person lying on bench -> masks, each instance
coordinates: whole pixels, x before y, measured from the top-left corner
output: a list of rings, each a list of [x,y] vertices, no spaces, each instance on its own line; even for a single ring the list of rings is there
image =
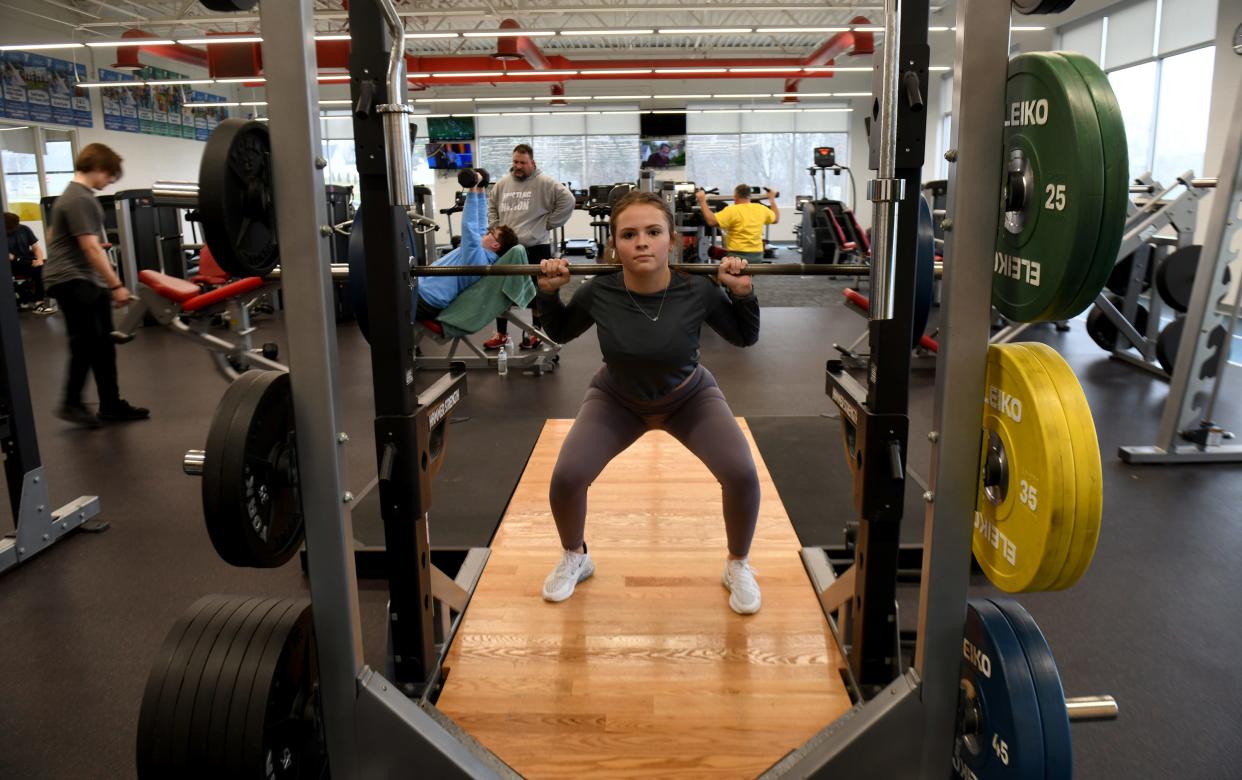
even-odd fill
[[[501,256],[519,242],[513,229],[505,225],[497,225],[489,230],[487,226],[488,201],[485,188],[475,186],[467,193],[463,212],[461,245],[435,262],[432,266],[492,265]],[[416,320],[434,320],[462,292],[481,278],[477,276],[441,276],[419,278],[417,290]]]

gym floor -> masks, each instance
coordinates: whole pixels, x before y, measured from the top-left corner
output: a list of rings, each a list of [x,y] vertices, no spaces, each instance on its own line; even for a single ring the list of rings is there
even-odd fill
[[[77,533],[0,578],[0,732],[6,736],[0,778],[131,778],[136,722],[149,665],[172,622],[205,593],[305,595],[306,584],[296,561],[272,572],[231,568],[214,555],[202,524],[198,481],[180,473],[183,451],[204,445],[213,410],[226,385],[206,354],[163,328],[146,328],[119,356],[123,395],[152,409],[152,420],[89,431],[73,429],[52,416],[64,370],[63,320],[23,315],[22,327],[42,457],[55,506],[83,494],[98,494],[110,529],[102,534]],[[1113,694],[1121,706],[1119,721],[1074,726],[1076,774],[1085,778],[1222,778],[1242,764],[1242,736],[1237,729],[1242,673],[1232,656],[1242,652],[1238,605],[1242,603],[1242,513],[1242,465],[1128,467],[1116,457],[1117,446],[1153,443],[1166,390],[1164,382],[1107,358],[1087,337],[1080,318],[1067,333],[1035,327],[1025,337],[1055,346],[1073,364],[1092,404],[1106,475],[1104,528],[1094,566],[1074,590],[1022,596],[1055,651],[1068,695]],[[702,361],[716,375],[736,414],[746,418],[803,544],[839,544],[843,523],[853,516],[835,409],[824,394],[823,366],[835,342],[849,344],[864,326],[860,317],[839,303],[838,282],[767,278],[758,281],[764,327],[758,346],[740,351],[705,330]],[[600,355],[591,333],[564,348],[559,372],[541,377],[471,372],[468,397],[450,431],[448,463],[436,482],[432,515],[433,545],[486,545],[496,526],[545,418],[573,417]],[[352,322],[338,327],[351,488],[360,490],[374,473],[369,350]],[[912,382],[910,467],[925,475],[934,377],[917,373]],[[381,667],[384,590],[378,582],[361,586],[368,662]],[[1236,369],[1223,394],[1222,425],[1242,429]],[[921,538],[921,506],[907,497],[906,538]],[[260,323],[262,339],[284,343],[278,318]],[[978,594],[993,591],[980,579]]]

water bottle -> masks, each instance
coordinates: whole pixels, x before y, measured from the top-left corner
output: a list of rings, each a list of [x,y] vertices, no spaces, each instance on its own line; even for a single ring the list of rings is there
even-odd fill
[[[508,360],[508,355],[507,344],[502,344],[500,348],[497,360],[497,367],[498,375],[502,376],[506,376],[508,372],[508,368],[507,364]]]

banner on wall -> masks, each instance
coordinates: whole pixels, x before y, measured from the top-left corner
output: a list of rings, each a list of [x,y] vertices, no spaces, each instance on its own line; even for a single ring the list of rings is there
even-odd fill
[[[228,116],[226,108],[185,108],[184,103],[227,102],[225,97],[195,90],[190,92],[177,85],[146,87],[120,86],[120,83],[138,80],[161,80],[184,79],[185,75],[149,66],[134,74],[119,72],[102,68],[98,69],[100,82],[118,82],[118,86],[100,88],[105,129],[204,141],[221,120]]]
[[[86,79],[86,66],[29,52],[8,51],[0,53],[0,63],[3,100],[0,100],[0,117],[79,127],[92,127],[92,121],[89,97],[86,91],[72,85]]]

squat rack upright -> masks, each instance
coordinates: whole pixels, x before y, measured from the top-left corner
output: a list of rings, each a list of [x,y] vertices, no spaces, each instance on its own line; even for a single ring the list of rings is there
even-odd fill
[[[926,499],[923,574],[914,665],[771,768],[764,776],[943,777],[951,762],[971,546],[971,523],[976,497],[995,229],[999,218],[1003,108],[1008,57],[1009,4],[988,0],[959,0],[957,14],[952,149],[949,185],[940,351],[938,357],[930,486]],[[317,639],[324,730],[333,776],[389,778],[417,769],[434,777],[513,777],[512,771],[436,710],[364,664],[350,510],[341,448],[349,441],[342,428],[329,247],[331,228],[320,194],[323,186],[311,1],[262,3],[263,48],[271,117],[273,176],[281,252],[310,585]],[[373,112],[354,116],[362,180],[373,322],[409,322],[408,272],[397,227],[398,199],[380,189],[378,167],[387,158],[388,184],[408,176],[409,137],[400,134],[398,122]],[[351,79],[356,104],[360,93],[389,108],[405,103],[401,22],[389,0],[357,0],[349,5],[352,36]],[[420,556],[426,548],[426,479],[399,440],[396,450],[379,450],[383,497],[399,496],[402,517],[393,519],[414,574],[392,598],[419,608],[430,593]],[[377,442],[415,410],[412,343],[397,334],[389,344],[372,344],[377,396]],[[900,31],[902,18],[926,21],[929,0],[885,0],[886,30]],[[913,219],[878,223],[879,247],[913,246]],[[393,51],[395,94],[384,88],[376,53]],[[423,636],[421,659],[397,658],[397,676],[410,663],[427,674],[432,652]],[[885,294],[876,295],[873,332],[895,316]],[[891,267],[872,289],[893,293],[906,285]],[[881,98],[893,100],[904,87],[893,72],[883,83]],[[390,609],[391,628],[415,615]]]

